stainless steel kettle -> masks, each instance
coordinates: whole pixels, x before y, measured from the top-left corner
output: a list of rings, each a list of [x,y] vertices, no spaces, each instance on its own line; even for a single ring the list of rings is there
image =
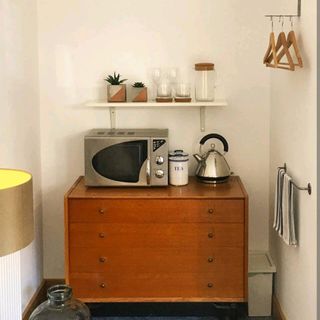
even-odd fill
[[[212,139],[217,139],[223,143],[224,149],[224,153],[228,152],[229,148],[228,143],[224,137],[220,135],[215,133],[211,133],[203,137],[200,142],[200,154],[195,154],[193,155],[198,162],[198,166],[196,170],[196,175],[198,179],[205,183],[221,183],[226,181],[229,177],[231,173],[230,168],[225,158],[220,152],[215,149],[215,144],[212,144],[210,150],[203,154],[201,149],[207,140]]]

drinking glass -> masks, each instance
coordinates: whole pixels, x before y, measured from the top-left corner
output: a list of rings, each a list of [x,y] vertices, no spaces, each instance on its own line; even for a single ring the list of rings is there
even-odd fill
[[[161,68],[153,68],[151,72],[152,80],[153,84],[152,89],[152,96],[154,100],[157,96],[157,89],[161,79],[163,73],[162,72]]]
[[[176,88],[176,95],[174,96],[181,98],[189,98],[191,95],[191,85],[189,83],[179,82],[181,83],[177,83]]]
[[[171,97],[172,91],[171,84],[168,82],[160,82],[157,87],[157,97]]]

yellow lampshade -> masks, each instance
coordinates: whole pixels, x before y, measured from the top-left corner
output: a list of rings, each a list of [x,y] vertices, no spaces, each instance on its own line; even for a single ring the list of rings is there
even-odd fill
[[[33,240],[34,236],[33,200],[32,179],[32,175],[24,171],[11,169],[0,169],[0,257],[21,249],[27,246]]]

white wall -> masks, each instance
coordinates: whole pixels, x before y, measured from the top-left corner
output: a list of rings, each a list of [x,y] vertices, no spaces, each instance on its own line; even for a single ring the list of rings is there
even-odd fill
[[[0,99],[1,103],[0,108],[1,113],[0,120],[0,167],[24,169],[32,173],[34,184],[34,201],[36,228],[36,240],[26,248],[21,251],[21,298],[22,310],[38,286],[42,277],[42,268],[41,213],[40,142],[39,108],[38,99],[38,65],[37,42],[37,0],[0,0]]]
[[[270,176],[271,190],[270,194],[271,210],[271,218],[273,213],[274,189],[276,168],[286,162],[288,170],[298,185],[306,186],[309,181],[314,189],[311,196],[301,191],[296,193],[298,202],[296,211],[299,246],[295,248],[287,247],[270,227],[270,247],[277,266],[277,272],[275,284],[275,293],[288,320],[316,319],[316,287],[317,283],[316,266],[317,249],[316,244],[317,231],[316,166],[316,156],[317,146],[316,142],[317,116],[316,85],[316,74],[317,70],[316,51],[317,40],[316,33],[316,0],[302,1],[302,16],[295,25],[295,30],[301,47],[305,65],[303,69],[291,72],[276,70],[271,70],[271,97]]]
[[[214,61],[220,81],[220,93],[224,91],[230,106],[207,111],[207,132],[218,132],[225,136],[230,144],[230,151],[227,157],[233,171],[241,176],[250,195],[250,247],[255,250],[268,248],[268,229],[269,145],[269,93],[268,74],[260,62],[265,48],[267,35],[263,17],[267,4],[251,0],[244,5],[242,1],[182,0],[142,1],[134,2],[127,0],[119,1],[91,0],[55,1],[41,0],[39,4],[39,41],[42,169],[44,209],[44,251],[45,277],[63,277],[64,264],[63,249],[63,195],[78,176],[84,174],[83,136],[87,129],[110,126],[108,113],[103,110],[90,110],[83,107],[87,100],[106,99],[106,85],[102,78],[116,70],[132,81],[145,81],[149,84],[148,71],[153,67],[177,66],[189,76],[193,74],[193,63],[201,61]],[[189,110],[168,110],[142,111],[126,110],[119,112],[118,127],[167,127],[170,131],[170,148],[183,148],[191,154],[197,151],[198,141],[205,133],[200,133],[198,112]],[[196,165],[192,159],[192,173]]]
[[[108,72],[119,71],[133,82],[139,80],[150,82],[149,72],[152,67],[165,66],[177,66],[191,79],[193,63],[206,60],[214,62],[219,76],[220,94],[225,94],[230,107],[207,111],[207,133],[215,131],[224,135],[230,143],[230,151],[227,157],[234,172],[242,177],[250,196],[250,249],[266,249],[268,245],[269,178],[272,204],[275,167],[285,162],[298,183],[305,184],[309,181],[316,187],[316,89],[315,24],[316,1],[303,2],[303,15],[297,27],[306,66],[303,70],[292,73],[271,70],[271,137],[269,131],[270,84],[267,72],[260,62],[266,46],[268,26],[261,17],[270,10],[270,4],[250,0],[244,1],[179,0],[139,1],[73,0],[68,1],[30,0],[0,0],[0,52],[0,88],[1,108],[0,129],[0,167],[18,167],[31,171],[34,175],[37,240],[21,252],[22,302],[25,306],[41,279],[41,178],[43,183],[44,215],[43,216],[45,278],[63,277],[63,194],[78,175],[83,175],[83,134],[89,128],[110,126],[106,111],[85,109],[82,104],[89,99],[105,99],[105,84],[102,80]],[[271,230],[271,249],[277,263],[276,294],[289,320],[302,319],[315,319],[316,255],[316,203],[316,189],[310,198],[306,193],[299,193],[299,248],[286,248]],[[119,127],[167,127],[170,131],[170,148],[181,147],[191,153],[195,152],[200,137],[198,113],[190,110],[160,111],[139,111],[127,110],[119,112]],[[37,45],[39,49],[41,144],[42,169],[40,174],[39,115],[37,65]],[[38,7],[39,39],[37,44],[37,3]],[[269,150],[271,160],[269,177]]]

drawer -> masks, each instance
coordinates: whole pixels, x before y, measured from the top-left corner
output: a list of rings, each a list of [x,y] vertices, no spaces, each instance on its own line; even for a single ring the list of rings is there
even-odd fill
[[[68,201],[69,218],[70,222],[90,222],[123,223],[129,222],[138,223],[184,223],[201,222],[244,223],[244,200],[205,200],[187,199],[183,200],[171,199],[135,199],[121,200],[113,199],[109,200],[101,199],[72,199]]]
[[[206,274],[188,273],[166,273],[157,274],[151,273],[144,273],[132,275],[125,273],[115,273],[110,275],[102,273],[71,273],[69,280],[76,298],[80,298],[88,300],[105,301],[109,299],[115,299],[119,300],[124,299],[130,300],[136,298],[142,299],[145,301],[149,300],[164,299],[168,301],[173,298],[184,298],[190,301],[197,298],[212,300],[244,299],[244,280],[242,270],[237,270],[230,272],[226,271],[218,274],[210,273]]]
[[[70,272],[92,272],[112,274],[113,273],[128,273],[134,275],[138,273],[166,273],[169,269],[171,273],[179,273],[183,272],[190,273],[223,273],[227,267],[234,272],[234,270],[243,270],[243,248],[225,248],[201,249],[191,252],[189,250],[177,248],[162,248],[158,249],[148,248],[132,248],[128,249],[124,248],[73,248],[70,249]]]
[[[69,247],[98,248],[186,248],[186,250],[197,250],[198,248],[227,247],[242,247],[244,243],[244,224],[209,224],[201,223],[197,224],[193,223],[169,224],[162,223],[160,224],[143,224],[121,223],[113,224],[103,223],[99,224],[95,223],[72,223],[69,227]]]

